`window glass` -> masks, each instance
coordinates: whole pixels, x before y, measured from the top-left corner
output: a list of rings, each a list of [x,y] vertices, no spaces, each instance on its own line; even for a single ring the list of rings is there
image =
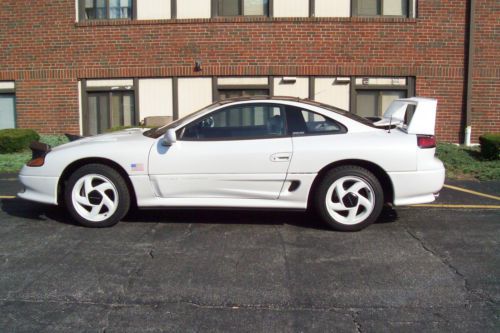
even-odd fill
[[[241,15],[256,16],[268,16],[269,0],[242,0],[244,1],[236,0],[217,0],[218,10],[218,16],[237,16]],[[243,6],[243,8],[240,7]]]
[[[219,16],[236,16],[240,15],[240,13],[239,0],[218,0],[218,6]]]
[[[269,94],[269,89],[220,89],[219,92],[219,98],[220,100],[224,100],[230,98],[240,97],[261,96],[268,96]]]
[[[244,9],[243,14],[248,16],[255,15],[267,16],[268,14],[268,0],[245,0],[244,3]]]
[[[363,16],[372,16],[381,15],[381,0],[358,0],[358,15]]]
[[[95,5],[95,9],[96,15],[95,13],[95,18],[100,19],[105,19],[107,16],[106,0],[96,0]]]
[[[0,94],[0,129],[15,128],[15,94]]]
[[[131,18],[131,14],[132,0],[109,0],[110,2],[110,17],[111,19],[122,18]]]
[[[384,0],[383,3],[383,15],[402,16],[407,16],[408,14],[408,0]]]
[[[357,4],[357,15],[362,16],[377,16],[381,15],[394,16],[408,16],[408,12],[409,0],[356,0]]]
[[[211,114],[186,126],[181,136],[184,139],[194,140],[227,139],[235,139],[275,137],[283,136],[285,133],[285,120],[281,108],[277,106],[253,104],[254,105],[241,105],[229,107]]]
[[[289,108],[287,112],[288,127],[291,135],[304,135],[345,133],[345,128],[337,122],[322,115],[311,111],[294,108]]]
[[[132,0],[79,0],[84,2],[84,19],[90,20],[97,19],[128,19],[132,18]],[[109,7],[109,14],[108,11],[108,5]]]
[[[406,97],[406,91],[402,90],[358,90],[356,96],[356,111],[357,115],[364,117],[381,117],[385,111],[392,102],[397,99]]]
[[[86,134],[93,135],[103,133],[110,128],[121,126],[132,126],[136,125],[134,103],[134,96],[132,92],[88,92],[88,101],[86,125]]]

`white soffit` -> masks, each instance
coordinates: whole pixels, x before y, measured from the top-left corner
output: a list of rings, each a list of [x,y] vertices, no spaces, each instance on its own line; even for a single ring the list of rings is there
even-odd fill
[[[379,85],[390,86],[406,86],[407,82],[406,78],[402,77],[386,78],[372,78],[368,77],[366,78],[356,78],[356,85],[373,85],[375,86]],[[366,80],[367,80],[367,84],[366,84]]]
[[[236,85],[234,86],[243,85],[268,85],[268,78],[266,77],[226,77],[224,78],[218,78],[218,85]]]
[[[0,81],[0,89],[15,89],[15,82],[13,81]]]
[[[119,79],[115,80],[87,80],[86,85],[88,87],[133,87],[133,79]]]

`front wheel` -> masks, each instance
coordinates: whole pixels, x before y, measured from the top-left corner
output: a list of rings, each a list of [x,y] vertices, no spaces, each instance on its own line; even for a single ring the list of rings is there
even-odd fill
[[[75,220],[80,224],[87,227],[109,227],[115,225],[125,216],[129,209],[130,205],[130,197],[126,183],[120,174],[112,168],[108,166],[99,164],[88,164],[75,171],[69,178],[65,189],[64,196],[67,209]]]
[[[380,214],[383,207],[384,199],[383,190],[379,181],[371,172],[361,167],[355,166],[343,166],[334,169],[328,172],[323,179],[316,193],[316,198],[315,202],[317,211],[322,219],[330,226],[336,230],[345,231],[357,231],[366,227],[375,221]]]

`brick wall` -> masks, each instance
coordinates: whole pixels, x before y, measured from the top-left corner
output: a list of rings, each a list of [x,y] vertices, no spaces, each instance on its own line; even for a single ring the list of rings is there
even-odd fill
[[[229,19],[75,23],[74,0],[63,0],[44,2],[21,0],[3,0],[0,12],[0,80],[17,80],[17,89],[19,125],[37,128],[43,132],[78,131],[78,112],[77,79],[84,78],[238,75],[314,75],[417,76],[417,95],[439,98],[438,127],[437,132],[440,140],[458,142],[461,136],[464,104],[464,74],[467,8],[465,0],[420,0],[418,19],[377,18],[333,18],[261,19],[249,18]],[[494,99],[498,96],[498,28],[498,6],[495,1],[479,0],[478,16],[485,18],[477,35],[485,38],[484,43],[476,43],[476,62],[479,69],[475,74],[474,97],[474,131],[475,137],[487,129],[499,131],[498,110]],[[193,71],[194,59],[202,59],[203,70],[200,74]],[[485,72],[489,77],[483,81],[481,69],[494,68]]]

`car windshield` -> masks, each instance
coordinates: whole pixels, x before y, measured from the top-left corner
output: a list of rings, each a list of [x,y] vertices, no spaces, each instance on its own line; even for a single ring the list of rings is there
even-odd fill
[[[216,107],[219,103],[218,102],[208,106],[204,108],[172,122],[164,126],[150,129],[150,130],[144,132],[143,135],[153,138],[158,138],[166,133],[168,129],[174,128],[179,126],[179,125],[187,123],[198,116],[199,114],[210,110]]]

